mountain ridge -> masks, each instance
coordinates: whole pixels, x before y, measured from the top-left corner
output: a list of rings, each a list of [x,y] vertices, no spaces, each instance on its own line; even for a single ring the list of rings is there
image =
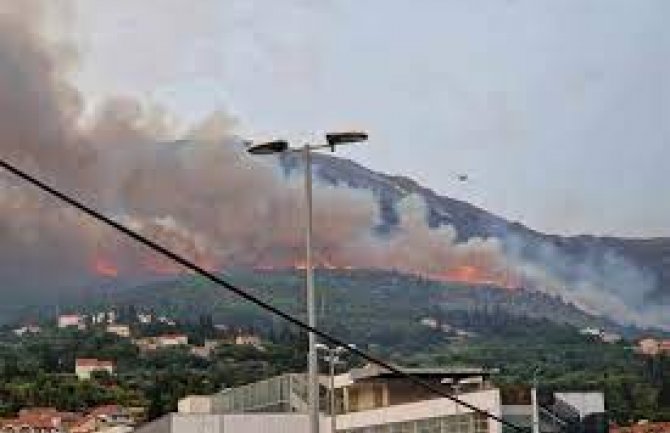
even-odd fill
[[[600,236],[587,234],[573,235],[546,234],[531,228],[519,222],[510,221],[491,212],[466,202],[441,195],[406,176],[384,174],[369,169],[353,161],[324,154],[317,154],[313,157],[315,174],[319,180],[327,184],[371,191],[378,201],[381,218],[380,230],[383,234],[392,231],[399,221],[396,205],[403,199],[411,195],[421,196],[425,201],[427,208],[426,222],[432,228],[448,225],[455,227],[458,243],[474,237],[500,239],[506,252],[516,254],[522,259],[541,263],[547,267],[560,262],[559,276],[569,282],[582,281],[587,265],[603,274],[621,271],[622,264],[628,265],[639,273],[640,291],[631,303],[641,307],[649,303],[659,303],[670,310],[670,237],[626,237]],[[626,298],[635,292],[635,287],[623,287],[630,284],[625,275],[622,282],[604,279],[604,286],[616,286],[614,290]],[[281,157],[281,165],[288,176],[301,165],[300,155],[287,154]]]
[[[321,324],[329,329],[349,328],[349,322],[365,322],[376,328],[383,329],[391,322],[405,326],[416,326],[422,318],[451,311],[478,311],[494,309],[511,316],[531,318],[574,327],[595,327],[632,336],[641,335],[648,331],[641,328],[620,325],[609,318],[592,315],[552,295],[520,289],[508,290],[485,284],[468,284],[443,282],[390,270],[368,269],[316,269],[317,302]],[[74,310],[85,310],[96,305],[116,306],[131,305],[147,308],[185,320],[204,314],[213,314],[215,318],[231,326],[265,326],[277,319],[230,292],[196,277],[185,277],[170,279],[132,286],[116,291],[113,297],[90,296],[84,300],[80,298],[72,299]],[[303,313],[304,297],[304,272],[294,269],[257,270],[231,269],[226,278],[263,300],[285,311],[299,316]]]

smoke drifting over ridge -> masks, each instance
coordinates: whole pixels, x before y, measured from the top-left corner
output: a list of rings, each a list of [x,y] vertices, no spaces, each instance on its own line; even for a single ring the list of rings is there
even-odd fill
[[[166,139],[177,138],[168,116],[157,109],[148,109],[132,99],[115,98],[84,117],[82,94],[67,80],[69,48],[54,44],[42,35],[40,2],[0,0],[0,146],[3,158],[74,194],[93,206],[207,268],[216,270],[231,266],[270,267],[299,266],[303,253],[304,207],[301,176],[285,178],[274,158],[250,158],[234,135],[234,121],[219,112],[185,134],[186,142],[168,143]],[[587,265],[575,273],[559,253],[540,245],[534,262],[522,259],[513,239],[474,238],[458,243],[455,227],[429,228],[426,223],[427,206],[421,197],[411,195],[398,205],[400,223],[390,236],[377,237],[373,229],[380,221],[379,206],[372,192],[317,184],[315,188],[315,253],[317,263],[325,267],[387,268],[448,280],[495,284],[512,288],[522,285],[557,294],[587,310],[628,322],[670,326],[668,319],[639,303],[654,281],[616,255]],[[0,273],[3,281],[2,296],[9,285],[42,286],[75,281],[78,275],[96,272],[104,276],[175,273],[181,270],[57,202],[3,174],[0,178]]]

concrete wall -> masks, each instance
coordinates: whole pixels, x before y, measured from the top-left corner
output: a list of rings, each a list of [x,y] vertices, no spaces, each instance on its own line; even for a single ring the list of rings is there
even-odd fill
[[[569,404],[579,411],[581,417],[594,413],[605,413],[605,405],[604,394],[601,392],[559,392],[554,395],[558,398]]]
[[[211,396],[190,396],[178,401],[178,412],[182,414],[213,414],[212,400],[213,400]]]
[[[239,415],[228,415],[223,418],[224,424],[223,433],[309,433],[309,419],[307,415],[301,414],[241,414]],[[173,433],[181,433],[176,431]]]
[[[309,433],[309,420],[307,415],[298,413],[286,414],[258,413],[217,415],[192,413],[190,414],[173,414],[140,428],[137,433],[288,433]],[[403,404],[364,411],[338,415],[336,419],[338,430],[372,426],[392,423],[403,422],[470,413],[468,409],[446,398],[440,398],[419,402]],[[459,395],[459,397],[465,401],[501,417],[500,393],[497,389]],[[324,415],[321,419],[321,433],[331,433],[331,418]],[[488,433],[502,433],[502,427],[497,421],[488,420]],[[191,402],[198,406],[197,402]]]
[[[337,416],[337,429],[350,429],[398,422],[402,422],[467,413],[472,411],[446,398],[439,398],[413,403],[403,404],[358,412],[349,413]],[[459,398],[475,406],[486,410],[498,416],[501,415],[500,393],[497,389],[488,390],[460,395]],[[489,419],[489,433],[501,433],[502,429],[500,423]],[[330,428],[326,428],[327,421],[324,425],[323,432],[330,432]]]
[[[387,384],[382,382],[376,383],[371,381],[366,383],[358,384],[354,386],[346,388],[346,401],[345,406],[346,410],[351,412],[358,411],[368,410],[389,405],[388,404],[388,388]]]
[[[140,433],[309,433],[309,420],[307,415],[301,414],[238,414],[216,415],[194,414],[172,414],[141,427],[135,432]]]
[[[152,422],[142,425],[135,430],[136,433],[171,433],[172,418],[173,414],[169,414]]]

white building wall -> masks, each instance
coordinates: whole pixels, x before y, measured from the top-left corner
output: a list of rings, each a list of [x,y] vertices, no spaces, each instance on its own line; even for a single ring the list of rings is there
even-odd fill
[[[212,396],[189,396],[185,398],[178,401],[178,412],[181,414],[213,414],[212,405]]]
[[[85,365],[87,366],[75,366],[75,373],[78,378],[82,380],[91,378],[94,372],[99,371],[107,371],[110,375],[114,375],[114,367],[110,366],[91,366]]]
[[[337,430],[344,429],[351,429],[392,423],[412,421],[454,415],[471,413],[472,411],[447,398],[439,398],[419,402],[403,404],[340,415],[336,416]],[[496,389],[458,395],[460,399],[477,407],[499,416],[501,415],[500,392]],[[498,421],[489,420],[489,433],[502,433],[502,427]],[[322,423],[324,433],[330,433],[330,417],[325,417]]]
[[[223,433],[309,433],[309,419],[307,415],[303,414],[240,414],[238,415],[226,415],[223,420],[224,426]]]
[[[181,413],[172,415],[173,425],[168,433],[244,433],[248,432],[271,433],[308,433],[309,429],[307,414],[297,413],[280,414],[264,413],[229,414],[221,415],[203,414],[207,409],[212,410],[211,401],[205,401],[208,397],[194,396],[179,401],[179,409]],[[401,422],[408,422],[453,415],[471,414],[471,410],[459,405],[446,397],[398,405],[340,415],[336,416],[337,430],[349,429]],[[460,399],[500,417],[501,409],[500,392],[496,389],[459,395]],[[331,433],[331,417],[321,416],[321,433]],[[488,433],[502,433],[502,426],[498,421],[488,420]]]
[[[307,415],[301,414],[237,414],[215,415],[173,414],[171,417],[170,432],[159,431],[155,433],[309,433],[309,420]]]
[[[604,394],[601,392],[556,392],[556,397],[571,405],[580,412],[580,416],[583,417],[592,413],[605,413],[605,407]]]
[[[77,315],[64,315],[58,317],[58,327],[60,328],[64,328],[72,326],[78,326],[82,321],[82,317]]]
[[[161,433],[223,433],[223,416],[215,415],[199,415],[193,414],[185,415],[175,414],[171,416],[170,431],[168,432],[158,432]]]
[[[121,337],[129,338],[130,336],[130,329],[128,325],[108,325],[107,328],[107,332],[115,334]]]

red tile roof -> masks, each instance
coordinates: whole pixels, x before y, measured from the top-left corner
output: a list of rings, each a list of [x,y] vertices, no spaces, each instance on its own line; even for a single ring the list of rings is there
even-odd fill
[[[17,427],[28,426],[34,429],[54,429],[59,428],[64,420],[72,418],[72,413],[62,413],[53,408],[32,408],[30,409],[25,409],[20,411],[18,417],[12,419],[8,419],[1,422],[3,427],[12,426]]]
[[[76,358],[76,366],[81,367],[104,367],[102,368],[110,367],[114,368],[114,363],[111,361],[100,360],[93,358]]]
[[[93,409],[89,412],[89,416],[99,416],[112,415],[117,414],[122,411],[122,407],[118,405],[107,405],[99,406]]]

